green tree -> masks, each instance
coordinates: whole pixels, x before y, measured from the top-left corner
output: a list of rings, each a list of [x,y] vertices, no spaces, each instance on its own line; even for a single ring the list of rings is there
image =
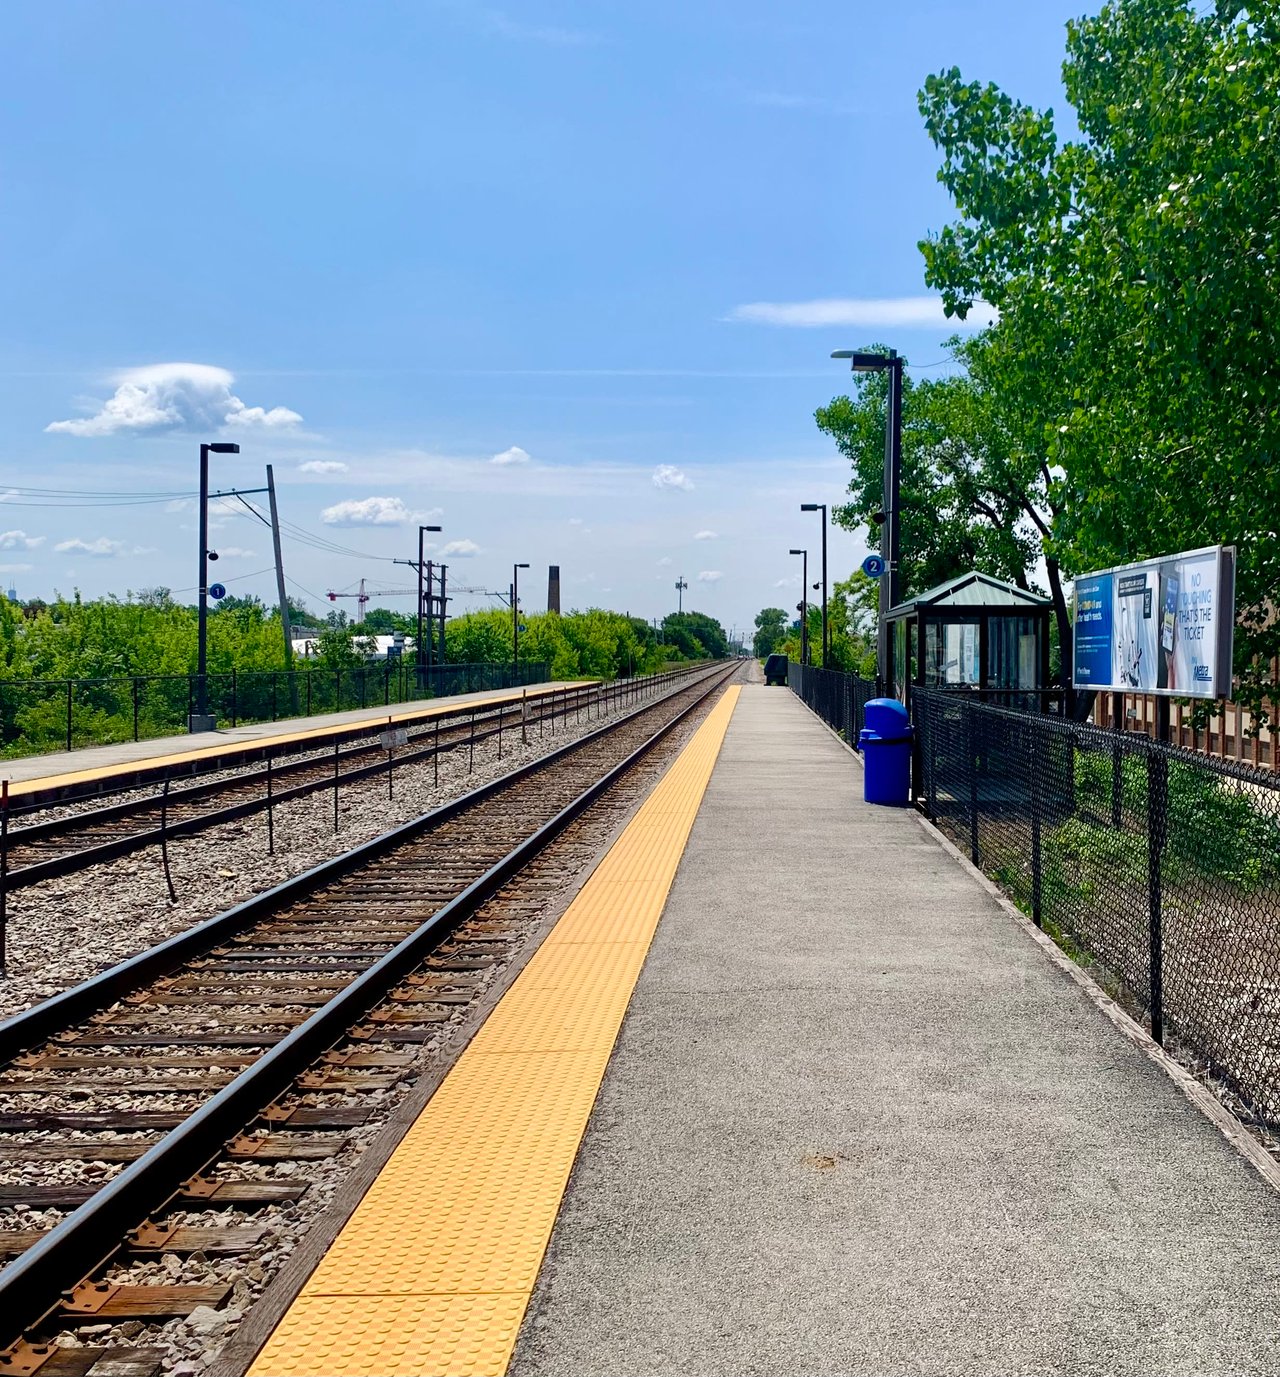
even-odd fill
[[[754,622],[756,629],[753,642],[753,652],[758,658],[763,658],[775,652],[783,639],[786,631],[786,612],[779,608],[764,608],[756,615]]]
[[[1273,518],[1280,501],[1280,235],[1280,148],[1275,137],[1275,110],[1280,107],[1280,16],[1273,0],[1223,0],[1208,9],[1184,0],[1125,0],[1068,25],[1064,82],[1079,136],[1060,141],[1052,112],[1029,108],[990,84],[966,83],[956,69],[929,78],[919,100],[928,131],[943,154],[940,179],[953,196],[961,218],[923,244],[927,278],[958,316],[981,298],[1001,312],[983,347],[983,385],[996,390],[1002,414],[1018,418],[1027,450],[1040,450],[1045,488],[1055,505],[1046,546],[1073,573],[1223,540],[1238,545],[1237,694],[1262,718],[1280,642],[1280,549]]]

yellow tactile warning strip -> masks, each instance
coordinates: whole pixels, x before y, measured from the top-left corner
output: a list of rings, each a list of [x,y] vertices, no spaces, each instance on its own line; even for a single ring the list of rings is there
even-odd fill
[[[250,1369],[250,1377],[455,1377],[505,1372],[573,1164],[622,1021],[740,692],[731,687],[634,817],[423,1110]]]
[[[402,705],[370,710],[366,717],[295,732],[224,740],[215,745],[151,757],[144,757],[10,783],[10,796],[85,783],[139,770],[183,763],[252,749],[262,745],[286,745],[309,741],[321,741],[329,737],[391,722],[398,723],[426,720],[451,711],[464,711],[470,706],[481,708],[502,702],[519,701],[522,689],[492,691],[483,697],[460,702],[455,697],[411,706]],[[525,691],[530,699],[587,685],[590,681],[567,681],[549,685],[529,685]]]

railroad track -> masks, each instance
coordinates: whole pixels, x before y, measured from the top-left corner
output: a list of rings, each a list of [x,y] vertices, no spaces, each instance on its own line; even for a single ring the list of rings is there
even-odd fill
[[[0,1274],[0,1372],[89,1373],[100,1359],[116,1377],[146,1377],[165,1365],[163,1353],[117,1343],[176,1316],[211,1313],[237,1297],[236,1270],[309,1189],[307,1174],[358,1156],[362,1135],[530,939],[530,924],[579,873],[633,802],[675,731],[710,701],[737,670],[721,667],[557,751],[278,887],[0,1026],[0,1206],[6,1209],[0,1252],[12,1260]],[[113,1335],[108,1347],[50,1348],[47,1336],[87,1326]]]
[[[262,762],[230,776],[151,791],[103,804],[99,794],[88,807],[68,812],[65,801],[38,811],[54,815],[39,818],[36,810],[26,809],[23,822],[8,829],[3,868],[5,885],[10,891],[87,868],[168,840],[186,837],[319,791],[337,789],[411,764],[435,763],[451,751],[466,750],[516,731],[554,736],[558,726],[599,715],[665,687],[675,676],[657,675],[642,680],[587,686],[492,708],[463,708],[408,728],[408,743],[388,751],[376,739],[342,743],[337,736],[318,751],[281,760],[267,756]]]

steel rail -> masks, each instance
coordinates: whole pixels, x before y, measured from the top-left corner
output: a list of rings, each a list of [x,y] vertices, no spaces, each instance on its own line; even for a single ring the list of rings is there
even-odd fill
[[[0,1023],[0,1066],[64,1029],[105,1008],[190,959],[199,952],[230,938],[277,908],[301,898],[317,888],[456,817],[480,803],[551,766],[664,702],[660,697],[603,726],[337,856],[332,857],[111,968]]]
[[[220,1155],[223,1144],[249,1123],[427,956],[431,949],[474,912],[731,677],[737,667],[713,673],[703,692],[600,778],[323,1006],[76,1210],[0,1274],[0,1349],[11,1345],[56,1312],[61,1297],[85,1277],[110,1262],[123,1247],[126,1232],[169,1204],[185,1182]],[[215,925],[229,919],[238,927],[251,907],[256,915],[297,897],[303,890],[385,853],[390,837],[401,841],[424,831],[423,818],[318,867],[290,882],[192,931],[207,940]],[[570,745],[575,748],[619,728],[618,721]],[[152,952],[127,964],[135,978]],[[470,801],[493,793],[492,784],[465,796]],[[181,938],[154,950],[173,954]],[[505,778],[507,783],[533,772],[527,768]],[[69,1008],[66,997],[48,1002]]]
[[[275,804],[284,803],[335,787],[332,773],[276,790],[269,801],[264,792],[216,809],[168,823],[164,828],[151,826],[14,868],[11,860],[5,882],[10,891],[86,869],[159,843],[164,835],[171,840],[194,835],[206,829],[258,813]],[[62,818],[10,829],[8,843],[11,851],[22,846],[156,811],[160,799],[152,797],[109,805]],[[378,751],[380,758],[339,773],[338,785],[357,783],[397,768],[430,759],[437,752],[435,743],[411,747],[390,759],[363,739],[346,758]],[[497,704],[476,705],[488,710],[481,712],[462,709],[436,715],[430,722],[448,722],[451,730],[473,719],[491,724],[472,739],[478,744],[501,734],[503,722],[521,713],[519,699]],[[169,808],[209,797],[234,793],[256,783],[266,784],[264,771],[235,778],[207,782],[169,792]],[[276,777],[316,768],[324,757],[310,757],[276,766]],[[608,690],[602,687],[562,691],[566,704],[584,693],[590,703],[598,703]],[[457,749],[461,742],[456,740],[440,743],[440,751]],[[553,694],[539,696],[538,707],[545,708]],[[425,726],[418,736],[429,735],[431,728]],[[543,720],[541,711],[533,723]]]

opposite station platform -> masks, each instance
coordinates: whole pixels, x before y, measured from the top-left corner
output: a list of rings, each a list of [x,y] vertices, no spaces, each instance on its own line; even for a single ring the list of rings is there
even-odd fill
[[[786,689],[750,685],[728,691],[637,812],[432,1096],[251,1365],[253,1377],[318,1374],[608,1374],[1272,1372],[1280,1368],[1280,1201],[1254,1148],[1233,1143],[1185,1076],[913,812],[864,805],[858,760]]]
[[[349,739],[390,726],[405,726],[464,710],[545,697],[588,687],[590,681],[556,681],[519,687],[487,690],[296,718],[219,728],[214,731],[115,743],[0,762],[0,780],[8,780],[10,796],[15,799],[92,789],[96,787],[144,781],[169,769],[176,771],[216,768],[225,756],[231,764],[267,748],[305,750],[312,744],[326,745],[333,739]]]

